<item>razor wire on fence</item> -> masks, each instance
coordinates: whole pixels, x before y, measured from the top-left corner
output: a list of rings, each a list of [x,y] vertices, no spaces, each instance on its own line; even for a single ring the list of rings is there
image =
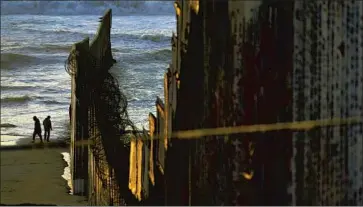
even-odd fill
[[[72,49],[68,57],[65,62],[65,70],[70,76],[71,74],[71,76],[76,74],[77,64],[77,59],[76,59],[78,54],[77,50],[73,48]]]
[[[123,177],[125,177],[124,167],[119,162],[120,157],[127,160],[128,150],[128,141],[125,135],[127,129],[131,129],[133,135],[137,137],[139,133],[132,121],[130,119],[127,112],[127,99],[120,89],[117,80],[108,72],[108,68],[102,68],[113,64],[108,64],[103,60],[98,60],[89,53],[83,54],[86,57],[79,57],[76,49],[72,49],[65,63],[65,70],[72,78],[76,78],[76,88],[80,89],[78,92],[76,89],[76,98],[79,98],[82,105],[81,107],[87,107],[89,139],[94,143],[90,148],[94,161],[97,177],[101,180],[103,185],[111,185],[116,186],[122,192],[124,197],[127,192],[121,189],[123,185]],[[82,74],[78,74],[78,65],[83,61],[82,58],[87,59],[87,71],[82,72]],[[121,200],[115,197],[115,202],[120,204]],[[116,172],[110,175],[110,170]],[[73,144],[77,145],[78,140]]]

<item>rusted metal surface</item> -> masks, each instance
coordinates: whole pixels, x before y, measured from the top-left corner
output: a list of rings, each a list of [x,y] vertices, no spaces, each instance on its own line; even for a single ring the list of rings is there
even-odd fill
[[[124,95],[118,90],[120,90],[112,75],[107,72],[115,62],[112,56],[111,49],[111,42],[110,35],[112,14],[109,9],[102,18],[98,32],[90,47],[91,62],[94,64],[92,68],[93,70],[90,74],[92,81],[89,82],[92,95],[91,99],[92,105],[91,110],[93,114],[89,118],[92,123],[90,126],[92,133],[90,136],[94,139],[95,143],[92,147],[92,153],[94,160],[94,164],[96,167],[95,176],[99,178],[99,182],[96,177],[94,184],[90,184],[96,188],[92,190],[97,199],[93,205],[120,205],[138,203],[128,188],[128,180],[129,152],[125,145],[122,137],[122,133],[125,129],[120,127],[124,122],[123,121],[127,122],[127,114],[125,115],[120,107],[126,107]]]
[[[363,33],[363,1],[340,2],[322,1],[187,1],[177,0],[175,4],[177,28],[171,39],[173,55],[171,64],[164,76],[164,100],[156,99],[157,116],[149,115],[150,137],[159,137],[135,145],[131,143],[131,153],[117,147],[124,156],[131,159],[117,161],[132,170],[126,172],[112,160],[103,164],[105,168],[96,167],[100,163],[90,151],[90,192],[95,194],[91,204],[122,204],[122,198],[128,204],[173,205],[362,205],[363,134],[362,124],[320,127],[312,130],[295,132],[286,130],[271,132],[202,137],[191,140],[170,139],[172,132],[195,129],[314,120],[363,116],[363,53],[362,49]],[[95,42],[93,57],[100,57],[95,63],[96,68],[113,60],[112,55],[102,59],[110,52],[110,44],[105,44],[110,36],[106,33],[99,32],[104,40]],[[90,136],[99,136],[99,126],[93,124],[97,118],[95,108],[91,107],[89,113]],[[114,179],[107,180],[104,186],[102,175],[112,179],[115,175],[126,177],[114,183]],[[127,185],[129,180],[131,184],[131,191],[142,202],[133,202]],[[103,147],[111,146],[109,140],[100,139]]]
[[[91,95],[90,99],[91,105],[89,109],[91,114],[89,118],[90,137],[98,141],[89,154],[92,158],[92,164],[93,168],[90,173],[92,173],[93,177],[90,184],[91,186],[89,194],[93,196],[90,200],[90,205],[102,205],[121,204],[119,193],[114,194],[113,191],[117,191],[117,183],[114,176],[115,175],[114,171],[106,160],[106,156],[98,124],[97,123],[97,116],[95,99]],[[103,72],[102,70],[107,70],[113,65],[113,59],[111,51],[111,41],[110,37],[111,21],[112,16],[111,14],[111,10],[108,10],[101,19],[98,31],[90,46],[90,57],[89,61],[93,64],[90,68],[90,71],[86,75],[89,79],[93,79],[97,78],[99,74]],[[97,85],[89,85],[89,92],[94,91],[96,86]],[[97,80],[93,81],[97,83]]]
[[[188,130],[198,127],[208,128],[229,126],[322,119],[326,118],[362,116],[362,90],[361,49],[358,43],[362,41],[362,31],[359,22],[351,26],[341,17],[344,13],[346,19],[358,21],[362,14],[362,3],[358,1],[329,3],[325,1],[288,2],[284,1],[204,1],[198,3],[198,14],[188,1],[177,1],[176,7],[177,17],[177,35],[173,37],[173,63],[170,72],[177,71],[180,76],[180,87],[176,87],[176,105],[170,107],[177,112],[172,122],[172,130]],[[172,146],[168,149],[165,175],[167,182],[167,204],[172,205],[202,204],[207,205],[336,205],[351,203],[359,203],[362,195],[358,173],[360,164],[356,165],[357,160],[362,161],[361,144],[356,137],[361,137],[361,125],[326,127],[305,132],[294,132],[280,131],[272,133],[227,136],[221,139],[217,137],[205,137],[192,142],[172,140]],[[351,49],[351,57],[347,56],[348,41],[355,42],[355,49]],[[178,172],[172,170],[175,160],[181,160]],[[345,61],[339,60],[341,53],[345,53]],[[342,94],[346,94],[347,103],[342,102]],[[203,85],[198,87],[195,80],[202,81]],[[204,103],[200,111],[199,107],[198,102]],[[190,96],[193,101],[189,102],[185,98]],[[347,29],[343,32],[343,26],[353,28]],[[350,78],[342,79],[344,73]],[[348,105],[356,108],[350,111]],[[199,126],[192,120],[199,120]],[[186,164],[184,160],[194,160]],[[353,139],[353,147],[349,147]],[[346,185],[345,180],[351,183]],[[198,25],[199,29],[192,25]],[[355,77],[349,75],[354,73]]]
[[[88,106],[87,97],[83,96],[86,89],[83,84],[84,82],[85,67],[87,63],[88,54],[89,46],[89,38],[85,38],[84,40],[80,42],[73,45],[71,59],[69,60],[73,62],[71,65],[75,68],[72,68],[71,85],[71,121],[71,160],[72,182],[73,190],[74,194],[79,195],[87,195],[88,171],[88,146],[75,146],[75,141],[83,140],[88,139],[87,114],[87,110]]]
[[[149,174],[150,180],[153,186],[154,184],[155,186],[155,177],[154,168],[155,164],[154,159],[154,148],[155,150],[154,144],[154,140],[153,140],[155,133],[156,127],[156,123],[157,121],[155,116],[151,113],[149,115],[149,125],[150,143],[149,147],[150,145],[149,166]]]
[[[106,70],[110,69],[114,62],[114,60],[112,56],[111,47],[111,37],[112,17],[112,13],[110,8],[108,11],[106,11],[102,18],[101,18],[99,27],[96,35],[90,46],[90,52],[92,56],[94,61],[96,62],[96,66],[93,68],[94,72],[98,72],[101,70]]]
[[[295,34],[294,41],[295,45],[294,54],[294,78],[293,82],[294,92],[301,95],[294,96],[295,109],[294,120],[305,119],[340,117],[362,116],[363,112],[362,107],[363,82],[362,57],[362,33],[363,3],[359,1],[340,2],[320,1],[308,1],[304,2],[295,2],[294,8]],[[294,203],[305,205],[362,205],[362,153],[362,136],[362,124],[358,125],[330,127],[303,133],[294,133],[294,157],[292,161],[294,182],[292,183],[293,189],[292,195]]]
[[[135,201],[127,187],[128,174],[125,169],[121,169],[117,163],[115,152],[125,159],[129,155],[126,155],[127,149],[123,146],[120,135],[119,129],[113,125],[114,117],[102,117],[103,115],[121,117],[118,110],[121,93],[117,93],[118,87],[107,71],[113,65],[114,61],[111,52],[110,32],[111,26],[111,10],[108,10],[102,18],[98,32],[90,46],[87,38],[83,43],[84,47],[82,48],[75,46],[78,70],[77,73],[72,73],[72,107],[72,143],[80,139],[93,139],[92,144],[89,148],[89,152],[87,145],[74,146],[76,149],[71,155],[75,168],[71,170],[73,178],[78,175],[77,169],[82,169],[82,178],[84,183],[88,183],[88,189],[86,185],[82,190],[82,193],[87,195],[91,205],[124,205],[126,200],[131,202]],[[112,109],[110,104],[118,105]],[[128,160],[126,160],[124,165],[128,166]],[[104,102],[107,97],[110,102]],[[125,156],[121,156],[123,152]]]
[[[157,117],[157,129],[156,133],[157,137],[164,137],[166,136],[165,132],[165,118],[166,120],[165,113],[165,107],[163,101],[159,98],[158,97],[156,101]],[[168,143],[165,143],[165,138],[163,139],[158,139],[155,143],[155,148],[157,156],[156,159],[156,165],[162,174],[164,174],[165,166],[165,156],[166,150],[165,145]]]

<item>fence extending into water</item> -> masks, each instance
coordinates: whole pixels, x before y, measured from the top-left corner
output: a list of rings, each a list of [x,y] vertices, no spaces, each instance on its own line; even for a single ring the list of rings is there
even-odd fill
[[[122,135],[129,123],[126,110],[126,99],[119,89],[117,82],[108,71],[115,62],[111,53],[111,47],[110,34],[112,14],[110,9],[101,19],[98,32],[94,40],[89,44],[89,37],[74,45],[66,64],[67,72],[72,76],[72,91],[70,112],[71,122],[71,168],[74,194],[83,195],[88,197],[90,205],[120,205],[124,204],[123,198],[127,199],[127,193],[129,193],[131,200],[135,200],[127,188],[128,158],[129,152]],[[75,144],[84,141],[92,141],[92,145],[83,145]],[[125,169],[119,167],[121,162]],[[120,185],[125,178],[124,185]],[[124,189],[119,187],[125,185]],[[122,198],[119,193],[123,193]]]
[[[175,4],[177,28],[171,39],[172,49],[172,61],[164,76],[164,100],[157,98],[155,103],[156,115],[149,113],[149,131],[138,131],[127,118],[125,99],[112,76],[107,72],[113,62],[110,39],[111,11],[107,12],[102,19],[98,35],[89,48],[88,39],[74,45],[75,57],[72,75],[72,141],[73,179],[76,192],[87,194],[91,205],[325,205],[363,205],[363,199],[363,49],[363,25],[360,21],[363,17],[363,1],[340,2],[318,1],[188,1],[177,0]],[[131,133],[125,133],[128,127]]]

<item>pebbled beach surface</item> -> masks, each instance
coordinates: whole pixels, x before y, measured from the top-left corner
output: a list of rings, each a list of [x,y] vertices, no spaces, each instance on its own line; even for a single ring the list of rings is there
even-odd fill
[[[13,205],[17,204],[24,205],[51,205],[74,206],[87,205],[86,197],[71,195],[69,193],[69,188],[66,180],[61,177],[67,164],[64,160],[61,153],[68,152],[68,148],[59,147],[61,148],[48,147],[45,143],[43,146],[35,143],[34,148],[20,149],[22,148],[13,148],[13,150],[0,150],[1,180],[0,184],[1,186],[0,201],[1,205]]]

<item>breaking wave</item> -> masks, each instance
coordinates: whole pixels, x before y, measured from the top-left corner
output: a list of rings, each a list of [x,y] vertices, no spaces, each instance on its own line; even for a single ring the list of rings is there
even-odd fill
[[[170,42],[171,40],[171,33],[167,35],[163,34],[133,34],[111,33],[111,38],[117,38],[126,39],[131,40],[129,39],[139,40],[143,40],[155,42]]]
[[[48,52],[50,51],[59,52],[68,52],[66,53],[70,52],[72,46],[71,44],[69,45],[54,45],[48,44],[44,44],[42,45],[38,48],[35,47],[31,49],[38,49],[42,51],[44,51],[44,50]]]
[[[169,34],[135,34],[125,33],[113,32],[112,30],[111,34],[111,38],[117,38],[129,40],[131,39],[140,40],[144,40],[156,42],[161,42],[170,41],[171,37],[171,33]],[[33,28],[27,28],[26,31],[34,31],[47,33],[51,33],[51,34],[55,33],[58,35],[62,34],[67,35],[72,35],[83,36],[85,35],[92,36],[94,32],[86,30],[82,30],[82,28],[55,29],[51,30],[44,28],[45,29]],[[71,45],[51,45],[47,44],[49,45],[42,45],[37,49],[43,49],[63,51],[69,52],[71,47]]]
[[[163,61],[168,61],[171,59],[172,51],[169,49],[161,49],[159,50],[147,51],[143,53],[135,54],[127,54],[121,57],[123,62],[130,64],[131,63],[137,63],[139,64],[144,62]]]
[[[174,13],[173,2],[171,1],[116,1],[118,2],[110,1],[42,1],[1,1],[1,15],[22,14],[45,15],[102,15],[106,9],[111,8],[113,11],[113,15],[168,15]]]
[[[8,69],[8,67],[16,65],[21,65],[28,64],[37,60],[39,58],[32,56],[27,55],[12,53],[1,53],[1,68],[4,69]]]
[[[143,40],[155,42],[161,42],[170,41],[171,37],[171,35],[157,34],[151,34],[153,35],[145,34],[112,34],[111,32],[111,38],[115,38],[128,39]]]
[[[25,103],[31,100],[31,97],[27,96],[17,96],[13,97],[9,97],[1,98],[1,102],[2,104],[11,103],[15,104],[16,103]]]
[[[152,59],[157,60],[167,61],[171,59],[172,51],[169,49],[160,49],[162,50],[157,50],[150,53],[147,53],[143,55],[148,59]]]
[[[5,48],[10,50],[13,52],[20,52],[29,54],[33,53],[34,54],[44,54],[53,55],[66,54],[70,52],[72,46],[71,44],[65,45],[61,45],[41,44],[43,45],[33,46],[26,46],[14,48]],[[14,58],[20,59],[25,58],[27,62],[39,59],[39,57],[30,56],[28,57],[19,57],[22,56],[27,56],[14,53],[11,53],[13,57],[10,57],[10,60],[6,61],[3,62],[3,59],[1,60],[3,65],[4,64],[8,64],[9,63],[10,65],[15,64],[15,61],[11,64],[11,60],[14,60]],[[0,57],[2,58],[4,57],[2,56]],[[47,60],[42,60],[45,61]]]
[[[1,125],[0,123],[0,127],[3,128],[14,128],[18,126],[8,123],[2,123]]]
[[[35,88],[32,86],[20,86],[12,85],[14,86],[6,85],[1,85],[1,90],[10,90],[8,91],[15,90],[25,90]]]
[[[168,36],[159,34],[157,35],[141,35],[141,39],[146,40],[154,41],[155,42],[170,41],[170,38],[172,37]]]
[[[48,105],[64,105],[69,103],[66,102],[61,102],[53,100],[45,100],[41,102]]]

